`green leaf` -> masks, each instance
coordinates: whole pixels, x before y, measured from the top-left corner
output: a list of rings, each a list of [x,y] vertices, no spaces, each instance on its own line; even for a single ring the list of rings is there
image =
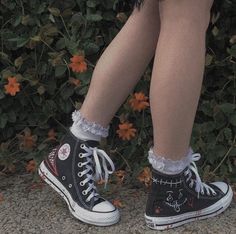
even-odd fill
[[[59,99],[59,101],[58,99],[60,108],[61,109],[63,113],[69,114],[72,110],[73,108],[72,103],[68,100]]]
[[[213,60],[213,56],[207,53],[205,60],[205,65],[207,66],[211,65],[211,64]]]
[[[90,14],[86,16],[86,19],[89,21],[101,21],[103,19],[101,15],[97,14]]]
[[[66,37],[65,40],[65,45],[66,47],[73,56],[74,53],[75,55],[78,50],[77,48],[79,47],[80,40],[75,41],[71,40],[68,40]]]
[[[234,56],[235,58],[236,56],[236,45],[233,45],[230,49],[229,51],[230,55]]]
[[[222,111],[226,114],[230,114],[235,112],[235,106],[236,108],[235,104],[228,103],[224,103],[217,106],[222,110],[220,111]]]
[[[232,130],[229,128],[225,128],[224,131],[223,130],[226,140],[228,141],[232,140]]]
[[[206,101],[204,102],[199,106],[199,110],[203,112],[204,114],[208,116],[212,116],[213,114],[213,110],[211,106],[210,102]]]
[[[236,114],[232,114],[229,118],[229,122],[234,126],[236,126]]]
[[[86,54],[88,55],[97,53],[99,51],[100,47],[94,43],[87,43],[87,45],[86,43],[84,47],[85,53]]]
[[[8,115],[8,120],[9,122],[14,123],[16,122],[16,113],[12,110],[10,110],[7,115]]]
[[[212,34],[216,37],[218,35],[219,31],[219,30],[215,25],[212,30]]]
[[[0,99],[2,99],[6,96],[5,95],[3,91],[3,90],[0,89]]]
[[[23,47],[29,40],[29,37],[18,37],[14,38],[11,38],[7,40],[11,42],[16,42],[16,45],[19,49],[19,47]]]
[[[70,86],[68,86],[64,87],[61,91],[61,95],[64,100],[66,100],[71,96],[74,94],[74,87]]]
[[[98,3],[97,2],[92,0],[87,0],[89,1],[86,1],[87,6],[93,8],[95,8]]]
[[[17,46],[18,48],[22,47],[28,43],[29,39],[28,37],[26,38],[21,38],[18,40],[17,41]]]
[[[1,113],[0,120],[0,128],[3,129],[6,125],[8,120],[7,115],[8,114],[3,113],[2,115]]]
[[[13,24],[14,27],[17,27],[21,22],[22,17],[23,16],[19,15],[15,18],[15,20]]]
[[[214,119],[216,127],[216,129],[219,129],[223,127],[227,124],[227,119],[222,112],[219,112],[215,114]]]
[[[58,65],[60,66],[56,66],[55,69],[55,77],[60,77],[64,75],[67,69],[67,66],[63,65]]]
[[[41,87],[40,85],[37,89],[37,91],[40,95],[44,94],[45,90],[45,87],[41,85]]]
[[[47,100],[43,106],[42,108],[44,113],[48,115],[54,115],[57,109],[57,107],[54,101],[52,100]]]
[[[57,8],[52,7],[48,7],[48,9],[52,15],[57,17],[58,16],[60,15],[60,10]]]

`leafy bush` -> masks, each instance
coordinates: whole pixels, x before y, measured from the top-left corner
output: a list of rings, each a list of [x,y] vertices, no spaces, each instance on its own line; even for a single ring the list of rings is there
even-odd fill
[[[3,171],[14,171],[16,166],[22,163],[28,171],[32,171],[31,165],[35,165],[32,160],[39,162],[48,150],[48,147],[57,142],[71,123],[71,113],[75,108],[79,108],[88,89],[94,67],[102,52],[120,30],[131,12],[131,7],[129,1],[109,0],[96,1],[92,0],[60,1],[44,0],[27,0],[11,1],[1,0],[1,53],[0,94],[0,140],[1,144],[0,153],[0,162]],[[236,35],[232,29],[235,24],[235,17],[236,5],[234,1],[216,1],[213,10],[212,18],[207,37],[206,72],[199,105],[193,131],[191,142],[193,149],[206,155],[203,166],[205,176],[214,175],[234,178],[235,173],[233,169],[236,164],[236,145],[235,141],[236,123],[235,101],[236,91],[235,65],[236,49]],[[136,94],[128,98],[111,122],[110,137],[102,142],[104,148],[116,159],[117,167],[129,169],[132,163],[132,170],[138,173],[147,163],[146,157],[148,148],[152,143],[152,129],[150,111],[144,103],[148,101],[145,95],[149,88],[151,69],[151,63],[135,89]],[[122,131],[119,135],[119,124],[123,124],[131,134],[129,138],[122,138]],[[141,109],[135,109],[135,102],[136,98],[141,98],[144,105]]]

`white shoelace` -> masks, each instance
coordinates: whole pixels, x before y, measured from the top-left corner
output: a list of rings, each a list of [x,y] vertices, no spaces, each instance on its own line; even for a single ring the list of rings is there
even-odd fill
[[[198,173],[198,171],[197,167],[195,163],[197,161],[201,158],[201,155],[199,153],[195,153],[190,156],[190,164],[188,170],[184,172],[186,176],[189,175],[186,181],[191,180],[190,184],[189,185],[192,189],[194,182],[196,183],[195,190],[198,194],[198,199],[200,192],[203,196],[205,193],[204,189],[206,190],[207,194],[207,195],[211,195],[210,192],[211,191],[213,195],[217,195],[216,194],[215,190],[208,185],[201,181],[201,179]],[[195,175],[196,179],[193,179],[191,178],[193,174]]]
[[[81,149],[82,148],[87,152],[85,153],[80,153],[81,156],[78,156],[82,158],[86,157],[86,162],[77,164],[80,167],[85,166],[86,168],[85,170],[79,173],[78,174],[79,178],[86,174],[87,178],[80,182],[80,185],[83,186],[91,180],[93,181],[92,183],[89,183],[89,185],[87,189],[82,191],[83,195],[87,195],[92,189],[92,191],[86,200],[87,202],[98,195],[96,185],[95,187],[94,182],[95,180],[99,180],[100,179],[105,181],[105,187],[106,187],[108,180],[109,174],[112,174],[115,170],[114,164],[113,163],[109,156],[106,154],[104,150],[99,149],[96,147],[87,147],[86,145],[82,144]],[[89,171],[93,172],[93,168],[89,165],[94,165],[95,169],[95,177],[94,179],[94,175],[88,173]],[[111,168],[111,170],[109,170],[107,166],[107,162],[108,162]],[[103,177],[103,172],[104,170],[105,177]],[[102,164],[101,166],[100,159],[102,160]]]

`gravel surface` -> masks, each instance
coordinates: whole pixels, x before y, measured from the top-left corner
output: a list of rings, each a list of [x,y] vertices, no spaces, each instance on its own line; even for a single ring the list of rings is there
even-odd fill
[[[118,224],[108,227],[98,227],[85,224],[77,220],[70,214],[66,204],[62,198],[53,190],[47,185],[43,183],[44,186],[32,189],[32,175],[15,175],[7,178],[0,175],[0,192],[3,196],[3,201],[0,201],[0,234],[54,234],[81,234],[85,233],[94,234],[106,234],[110,233],[115,234],[125,234],[132,233],[136,234],[147,233],[160,233],[164,234],[171,233],[182,233],[189,234],[202,233],[206,234],[211,233],[229,233],[236,234],[236,204],[234,201],[227,210],[222,214],[216,217],[209,219],[190,223],[180,227],[166,231],[155,231],[151,230],[145,226],[144,218],[144,214],[146,198],[146,193],[141,189],[138,190],[124,187],[118,188],[110,194],[105,194],[108,199],[120,199],[125,207],[120,208],[121,216],[121,220]]]

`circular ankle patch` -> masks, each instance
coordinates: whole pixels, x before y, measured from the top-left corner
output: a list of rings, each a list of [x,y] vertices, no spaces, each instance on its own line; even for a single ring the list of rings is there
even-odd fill
[[[70,146],[67,142],[66,144],[62,145],[59,150],[58,153],[58,158],[61,160],[65,160],[69,157],[70,153]]]

